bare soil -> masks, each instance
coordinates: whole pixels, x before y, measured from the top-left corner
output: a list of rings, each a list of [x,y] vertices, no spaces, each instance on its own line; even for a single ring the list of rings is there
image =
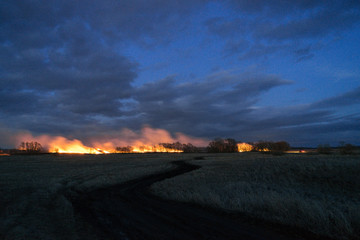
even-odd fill
[[[89,229],[96,234],[98,239],[168,239],[245,239],[249,240],[254,239],[325,239],[307,232],[298,229],[275,225],[240,215],[217,209],[209,208],[194,204],[184,203],[162,199],[150,193],[148,189],[153,183],[198,169],[201,167],[181,161],[174,161],[175,168],[162,173],[150,175],[121,184],[92,191],[79,193],[77,197],[68,196],[74,207],[75,215],[85,223],[79,235],[80,239],[88,239],[84,229]]]

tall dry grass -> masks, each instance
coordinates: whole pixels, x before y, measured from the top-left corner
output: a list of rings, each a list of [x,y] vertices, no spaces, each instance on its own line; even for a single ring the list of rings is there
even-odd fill
[[[81,219],[76,219],[71,203],[65,196],[65,193],[75,195],[80,191],[86,191],[104,186],[116,184],[145,175],[171,168],[170,161],[176,159],[176,155],[159,155],[155,154],[143,155],[133,154],[129,155],[45,155],[0,157],[0,239],[9,240],[32,240],[49,239],[53,240],[64,239],[79,239],[79,234],[84,235],[78,231],[81,227]],[[89,230],[87,240],[96,239],[95,235]]]
[[[205,160],[192,162],[203,167],[199,170],[157,183],[152,186],[152,192],[166,198],[188,202],[194,202],[238,212],[257,218],[277,223],[294,226],[311,231],[316,234],[327,236],[338,239],[358,239],[360,235],[360,156],[349,156],[331,155],[327,156],[315,155],[293,155],[275,156],[253,153],[238,154],[217,154],[205,156]]]

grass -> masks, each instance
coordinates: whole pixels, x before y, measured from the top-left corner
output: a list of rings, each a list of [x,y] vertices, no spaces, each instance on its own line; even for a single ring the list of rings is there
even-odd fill
[[[360,156],[320,155],[294,155],[274,156],[255,153],[243,153],[241,154],[216,154],[205,156],[203,160],[195,160],[191,162],[203,166],[199,170],[157,183],[152,186],[152,192],[165,198],[188,202],[193,202],[237,212],[267,221],[293,226],[311,231],[316,234],[337,239],[358,239],[360,235]]]
[[[188,202],[194,202],[220,208],[277,223],[294,226],[337,239],[358,239],[360,232],[360,156],[320,155],[290,155],[276,156],[253,153],[241,153],[239,154],[134,154],[112,155],[46,155],[24,156],[0,156],[0,239],[8,240],[33,239],[79,239],[79,228],[82,229],[81,220],[74,215],[71,203],[66,199],[65,194],[73,194],[120,183],[139,177],[171,168],[170,161],[182,159],[192,159],[190,162],[203,166],[201,169],[152,185],[152,191],[163,197]],[[90,229],[88,239],[96,239]]]
[[[80,222],[74,215],[72,206],[64,194],[76,194],[80,191],[86,191],[104,186],[111,185],[170,168],[169,162],[176,159],[176,155],[160,154],[130,154],[128,155],[57,155],[11,156],[0,156],[0,239],[8,240],[33,239],[80,239],[77,232]]]

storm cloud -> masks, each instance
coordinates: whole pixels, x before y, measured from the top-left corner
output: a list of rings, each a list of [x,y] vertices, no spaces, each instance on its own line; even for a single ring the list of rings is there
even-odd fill
[[[125,128],[140,132],[144,125],[208,139],[216,137],[231,137],[249,142],[262,139],[287,140],[296,144],[307,144],[306,136],[315,135],[309,144],[316,144],[337,134],[341,135],[343,140],[359,143],[356,138],[360,132],[357,123],[360,115],[356,108],[359,104],[359,74],[354,70],[354,79],[350,86],[339,92],[334,91],[331,96],[320,96],[310,102],[292,103],[286,99],[277,100],[282,104],[266,104],[266,96],[282,89],[289,89],[300,81],[287,75],[288,70],[266,61],[277,56],[295,65],[313,59],[335,39],[360,27],[360,5],[358,1],[212,1],[200,0],[184,1],[146,0],[126,1],[51,1],[3,1],[0,5],[0,122],[2,131],[8,136],[17,131],[29,131],[35,135],[47,134],[78,138],[82,140],[121,132]],[[161,67],[148,70],[149,62]],[[6,145],[7,140],[2,139],[2,144]]]

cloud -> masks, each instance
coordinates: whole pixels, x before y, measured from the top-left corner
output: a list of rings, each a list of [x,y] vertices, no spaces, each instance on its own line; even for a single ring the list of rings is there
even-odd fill
[[[329,108],[344,107],[354,105],[359,105],[360,103],[360,87],[358,87],[353,90],[347,92],[334,97],[327,98],[312,104],[312,107],[317,108]]]
[[[324,37],[331,33],[337,32],[341,32],[350,28],[356,23],[360,21],[359,12],[360,14],[360,9],[357,10],[353,9],[328,9],[317,14],[301,19],[292,20],[292,21],[280,24],[276,24],[271,26],[267,26],[267,29],[262,29],[257,32],[258,37],[265,38],[271,40],[293,40],[313,38]]]
[[[117,131],[113,131],[111,135],[104,135],[98,134],[95,138],[94,136],[82,140],[71,137],[67,138],[60,136],[44,134],[40,135],[34,135],[30,132],[25,130],[10,130],[1,126],[0,127],[0,134],[3,138],[0,138],[0,146],[7,148],[11,148],[18,147],[21,142],[28,142],[35,141],[41,143],[43,148],[49,151],[54,151],[60,148],[66,151],[71,151],[90,152],[90,148],[106,150],[110,152],[114,151],[116,147],[133,146],[155,146],[161,143],[172,143],[176,142],[187,143],[191,143],[196,146],[207,146],[209,140],[207,139],[193,137],[180,133],[172,134],[163,129],[158,129],[147,126],[142,127],[140,131],[135,131],[125,128]]]
[[[312,11],[316,13],[330,9],[334,10],[335,9],[341,10],[348,9],[358,9],[360,5],[358,1],[343,1],[339,0],[329,1],[324,0],[312,1],[296,0],[289,2],[290,1],[274,0],[256,0],[252,1],[242,0],[229,0],[229,4],[236,9],[245,13],[252,14],[256,15],[260,13],[268,18],[270,17],[275,18],[282,18],[285,16],[289,16],[300,15],[304,14],[304,11]]]
[[[244,120],[253,111],[252,107],[263,94],[271,89],[292,83],[274,75],[263,75],[252,73],[238,73],[230,71],[222,71],[208,76],[198,81],[182,83],[177,82],[175,77],[170,77],[135,88],[131,91],[129,100],[123,101],[125,116],[97,115],[93,117],[87,113],[69,110],[70,105],[66,105],[62,108],[58,107],[53,112],[49,109],[41,109],[46,112],[46,117],[42,117],[32,114],[14,115],[12,125],[16,125],[18,129],[27,129],[32,132],[39,133],[61,134],[68,137],[75,136],[81,140],[101,139],[106,138],[115,142],[120,136],[124,136],[124,132],[119,133],[119,129],[128,128],[139,129],[143,126],[147,125],[172,132],[181,132],[174,139],[183,141],[187,139],[183,134],[199,136],[206,138],[211,137],[215,134],[224,137],[229,133],[233,136],[235,130],[240,129],[236,125]],[[75,104],[86,106],[84,102],[80,102],[78,96]],[[126,134],[129,141],[133,138]],[[151,138],[150,134],[141,133]],[[138,139],[139,135],[135,135],[134,139]],[[97,113],[102,113],[98,109]]]
[[[359,100],[359,87],[347,92],[339,95],[321,100],[310,104],[281,107],[259,108],[247,115],[248,120],[244,122],[244,127],[242,132],[242,136],[250,141],[255,141],[260,139],[267,140],[277,140],[286,139],[296,146],[315,146],[318,144],[329,143],[334,146],[338,145],[340,141],[349,142],[355,144],[360,143],[356,136],[360,133],[360,127],[358,123],[360,118],[358,111],[352,111],[348,112],[346,107],[360,104]]]
[[[38,55],[19,52],[17,56],[9,59],[16,67],[9,66],[6,71],[2,71],[2,83],[6,86],[2,90],[3,93],[0,102],[3,106],[3,110],[14,112],[14,109],[25,111],[31,110],[35,112],[56,108],[75,113],[84,113],[88,114],[95,113],[106,115],[116,115],[120,114],[116,100],[128,97],[131,90],[131,83],[136,76],[136,64],[131,62],[123,56],[112,53],[105,49],[99,49],[99,51],[94,51],[83,57],[75,57],[71,54],[67,52],[63,53],[59,53],[55,56],[50,56],[49,62],[45,62],[44,55],[42,60],[38,60]],[[27,63],[33,63],[31,71]],[[22,99],[29,104],[21,104]]]
[[[1,81],[0,114],[8,114],[7,118],[28,113],[39,118],[46,115],[48,119],[63,114],[87,122],[89,118],[96,116],[109,117],[122,117],[128,113],[121,111],[123,106],[121,102],[125,99],[130,98],[133,90],[132,83],[137,76],[138,68],[138,63],[121,53],[123,47],[131,42],[143,46],[165,44],[178,34],[178,30],[186,26],[186,16],[199,7],[205,1],[166,1],[162,0],[150,1],[139,0],[131,1],[124,1],[108,0],[100,2],[82,1],[67,2],[54,0],[44,2],[38,1],[18,1],[3,1],[0,7],[0,71]]]
[[[325,39],[330,36],[337,36],[357,26],[360,21],[360,5],[358,1],[288,1],[290,2],[276,0],[268,1],[263,0],[251,1],[234,1],[227,2],[232,11],[231,17],[215,17],[210,19],[205,22],[205,26],[209,32],[224,39],[226,41],[224,49],[226,57],[231,53],[240,55],[241,60],[262,56],[268,56],[278,52],[286,53],[288,55],[298,54],[299,47],[304,49],[308,47],[310,43],[319,45]],[[309,52],[305,55],[295,57],[297,62],[310,59],[315,55],[317,48],[311,48]]]
[[[182,75],[169,67],[158,80],[140,85],[134,83],[143,68],[131,54],[133,48],[143,51],[145,56],[151,49],[158,53],[164,46],[181,51],[186,47],[175,41],[187,38],[189,32],[197,34],[185,44],[192,44],[190,49],[196,49],[200,43],[210,39],[207,46],[223,47],[224,58],[236,56],[239,60],[256,59],[280,53],[288,54],[298,62],[312,58],[321,47],[321,40],[333,35],[341,34],[359,24],[359,1],[282,1],[278,0],[236,1],[217,1],[225,10],[216,16],[198,13],[208,13],[210,1],[200,0],[173,1],[161,0],[147,1],[143,0],[125,1],[110,0],[100,1],[30,1],[4,0],[0,5],[0,118],[3,124],[12,129],[26,129],[35,135],[47,134],[62,135],[72,138],[89,139],[93,136],[110,135],[126,127],[135,132],[147,124],[156,128],[204,137],[222,136],[231,137],[242,136],[256,140],[260,135],[260,130],[271,136],[281,133],[286,136],[301,129],[324,129],[328,126],[338,126],[342,123],[355,131],[352,118],[348,117],[342,121],[336,118],[342,106],[350,106],[359,103],[359,88],[306,106],[289,106],[285,108],[273,108],[271,112],[256,105],[266,92],[293,83],[280,76],[257,72],[240,73],[230,70],[225,70],[208,74],[202,69],[193,75],[202,75],[201,79],[190,79],[186,82],[177,75]],[[173,62],[162,60],[165,66],[172,66]],[[226,69],[228,62],[216,64]],[[210,58],[219,56],[214,53]]]
[[[278,131],[272,133],[270,139],[274,137],[279,137],[291,141],[294,146],[310,146],[315,147],[319,144],[331,144],[331,146],[338,146],[341,141],[358,145],[359,141],[357,136],[360,134],[360,128],[358,123],[360,119],[360,116],[353,117],[345,116],[340,119],[334,119],[329,121],[323,122],[315,122],[311,124],[286,128],[280,128],[276,130]]]
[[[0,89],[0,102],[1,112],[8,114],[16,114],[20,112],[26,113],[30,113],[36,111],[36,110],[39,106],[40,102],[40,97],[37,96],[36,93],[23,91],[10,92],[4,89]]]
[[[255,14],[260,12],[264,13],[268,16],[269,15],[276,16],[277,14],[284,15],[288,15],[300,10],[306,10],[306,9],[318,7],[327,3],[328,1],[323,0],[317,1],[311,1],[295,0],[290,2],[286,1],[278,0],[256,0],[252,1],[240,0],[229,0],[230,4],[240,10],[249,13]]]
[[[133,96],[134,100],[137,101],[137,105],[133,110],[134,114],[141,111],[143,122],[156,127],[161,127],[171,130],[179,129],[180,131],[188,134],[192,133],[196,133],[201,136],[209,136],[214,133],[219,134],[223,131],[233,128],[233,124],[237,121],[241,121],[242,117],[252,111],[251,106],[257,101],[261,94],[273,88],[292,83],[273,75],[239,74],[225,71],[210,75],[201,81],[196,82],[178,83],[172,78],[166,78],[157,82],[146,84],[138,88]]]
[[[214,17],[209,19],[204,23],[208,30],[208,31],[213,32],[212,33],[224,38],[232,37],[236,37],[242,34],[246,34],[250,29],[251,25],[247,19],[243,18],[227,19],[229,18],[221,17]]]
[[[39,1],[5,1],[0,8],[1,15],[0,28],[0,58],[1,94],[0,101],[1,109],[0,114],[7,114],[7,118],[19,118],[28,121],[29,116],[37,118],[41,126],[51,125],[48,121],[53,121],[61,115],[68,121],[75,122],[79,119],[86,123],[90,115],[117,116],[121,115],[119,100],[129,97],[132,88],[131,84],[137,75],[138,64],[124,56],[107,43],[106,37],[90,26],[89,21],[99,17],[88,15],[91,10],[77,2],[71,4],[61,1],[47,1],[43,3]],[[21,120],[14,121],[21,125]],[[59,125],[68,125],[67,123],[61,123]],[[24,121],[23,126],[28,124]],[[28,128],[36,128],[32,126]]]
[[[69,35],[65,34],[69,29],[72,34],[76,34],[76,31],[71,31],[71,25],[75,22],[82,22],[86,23],[87,28],[93,32],[104,37],[104,41],[110,42],[120,40],[120,41],[129,39],[139,41],[139,43],[145,43],[149,41],[153,44],[160,42],[164,43],[169,40],[170,35],[176,33],[179,28],[186,26],[185,16],[200,8],[205,1],[199,0],[172,1],[160,0],[149,1],[141,0],[124,1],[108,0],[97,2],[88,0],[68,2],[57,0],[51,0],[44,3],[40,1],[13,1],[9,0],[2,3],[0,8],[1,16],[0,20],[3,24],[1,37],[16,39],[19,44],[25,44],[26,47],[30,46],[34,47],[43,45],[51,40],[55,41],[58,36],[56,31],[65,27],[64,38]],[[19,36],[27,36],[24,40]],[[49,33],[44,36],[43,32]]]

